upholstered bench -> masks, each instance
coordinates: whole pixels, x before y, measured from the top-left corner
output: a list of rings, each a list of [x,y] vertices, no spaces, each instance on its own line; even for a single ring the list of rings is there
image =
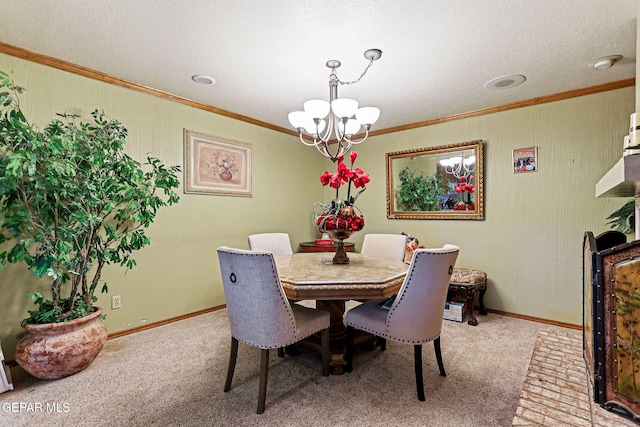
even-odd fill
[[[468,324],[474,326],[478,323],[473,310],[474,299],[477,292],[479,292],[479,313],[486,316],[487,312],[484,306],[483,300],[486,289],[487,276],[485,272],[479,270],[475,270],[463,268],[454,268],[449,285],[449,290],[450,294],[466,292],[466,297]]]

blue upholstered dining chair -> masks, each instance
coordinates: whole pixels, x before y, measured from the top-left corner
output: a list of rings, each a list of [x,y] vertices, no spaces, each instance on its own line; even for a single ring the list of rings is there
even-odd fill
[[[352,371],[354,347],[354,328],[374,334],[382,340],[381,350],[386,349],[386,339],[402,343],[413,344],[416,383],[418,399],[423,402],[425,398],[422,370],[422,344],[433,341],[438,365],[441,376],[446,376],[441,354],[440,335],[449,282],[459,251],[457,246],[446,244],[443,248],[427,249],[417,249],[414,254],[408,271],[404,281],[390,308],[384,306],[385,299],[379,300],[371,300],[349,310],[346,315],[347,339],[345,356],[347,373]]]
[[[261,349],[260,377],[257,413],[264,413],[265,406],[269,358],[269,350],[284,348],[316,333],[321,332],[322,376],[328,376],[330,359],[329,346],[329,334],[330,316],[328,312],[290,304],[280,282],[271,252],[242,250],[222,246],[217,249],[231,334],[231,348],[227,375],[224,388],[225,393],[230,390],[236,363],[239,342]]]
[[[248,243],[251,250],[272,252],[274,256],[285,256],[294,254],[293,253],[288,233],[261,233],[257,234],[248,235]]]
[[[364,235],[362,246],[360,251],[363,256],[372,257],[380,257],[393,259],[404,262],[407,240],[406,236],[401,234],[380,234],[370,233]]]

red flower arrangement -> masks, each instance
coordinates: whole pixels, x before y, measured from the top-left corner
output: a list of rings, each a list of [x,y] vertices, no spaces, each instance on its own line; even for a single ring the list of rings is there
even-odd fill
[[[325,170],[320,177],[320,181],[323,186],[329,186],[336,189],[336,200],[332,201],[330,206],[327,206],[323,213],[317,217],[316,224],[320,231],[331,230],[336,230],[359,231],[364,227],[364,219],[362,215],[357,214],[354,205],[355,201],[366,188],[366,184],[370,182],[369,174],[365,173],[362,169],[352,167],[358,155],[356,151],[350,153],[351,169],[344,162],[344,156],[338,158],[338,165],[335,173],[330,173]],[[345,184],[348,185],[346,200],[339,200],[339,188]],[[351,197],[351,188],[352,184],[357,188],[362,188],[355,196]]]
[[[454,192],[461,194],[462,200],[454,205],[453,208],[455,210],[474,210],[475,206],[471,199],[471,195],[475,190],[475,186],[470,182],[475,178],[471,175],[468,179],[464,176],[460,177],[458,184],[453,186]],[[468,194],[466,202],[464,199],[464,194]]]
[[[475,186],[470,182],[472,181],[474,177],[469,175],[469,179],[468,184],[465,176],[461,176],[459,180],[461,181],[458,184],[453,186],[454,191],[457,193],[467,193],[472,194],[475,190]]]
[[[359,231],[364,227],[364,219],[362,215],[354,214],[350,216],[341,210],[339,214],[323,214],[317,218],[316,224],[321,231],[328,230],[336,230]]]
[[[320,181],[323,186],[329,185],[332,188],[336,188],[336,199],[339,199],[339,189],[344,183],[348,183],[348,187],[347,200],[349,204],[353,204],[357,198],[364,190],[366,184],[370,182],[369,174],[365,174],[363,170],[359,168],[353,168],[353,165],[358,155],[357,151],[353,151],[350,155],[351,165],[352,169],[349,169],[344,162],[344,156],[339,157],[337,171],[332,174],[325,170],[320,177]],[[356,188],[363,188],[353,199],[350,196],[352,182]]]

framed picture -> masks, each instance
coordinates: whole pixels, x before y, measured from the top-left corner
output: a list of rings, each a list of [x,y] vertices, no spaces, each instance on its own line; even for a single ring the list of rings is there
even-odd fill
[[[184,129],[184,169],[185,193],[252,197],[251,156],[251,145],[241,142],[204,134]]]
[[[517,149],[513,150],[513,169],[514,173],[536,172],[538,170],[537,153],[537,147],[530,147],[528,148]]]
[[[464,142],[386,153],[387,189],[387,219],[441,220],[445,219],[458,220],[484,220],[484,140],[476,140]]]

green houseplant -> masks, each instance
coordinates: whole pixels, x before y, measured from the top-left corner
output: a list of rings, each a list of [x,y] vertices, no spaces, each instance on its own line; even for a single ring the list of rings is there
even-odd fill
[[[612,229],[626,234],[634,231],[635,223],[635,200],[631,199],[622,206],[607,217],[608,222],[607,223]]]
[[[409,211],[437,211],[442,210],[441,201],[445,193],[445,190],[441,183],[443,178],[441,173],[431,176],[421,173],[415,173],[408,168],[410,167],[406,167],[401,170],[399,177],[401,183],[399,193],[399,205],[402,210]]]
[[[14,85],[6,73],[0,71],[0,268],[8,263],[24,263],[35,276],[51,278],[49,292],[34,291],[28,295],[36,307],[23,322],[23,326],[67,322],[73,322],[97,311],[95,290],[100,283],[102,292],[107,292],[107,284],[101,280],[102,267],[112,263],[131,269],[136,263],[131,254],[151,242],[145,233],[161,207],[175,204],[179,198],[174,189],[179,186],[179,166],[166,167],[161,161],[148,155],[143,165],[123,152],[127,131],[120,121],[109,119],[103,112],[93,111],[91,123],[80,122],[77,115],[60,114],[42,130],[28,122],[19,106],[18,95],[24,90]],[[16,348],[16,361],[20,361]]]

